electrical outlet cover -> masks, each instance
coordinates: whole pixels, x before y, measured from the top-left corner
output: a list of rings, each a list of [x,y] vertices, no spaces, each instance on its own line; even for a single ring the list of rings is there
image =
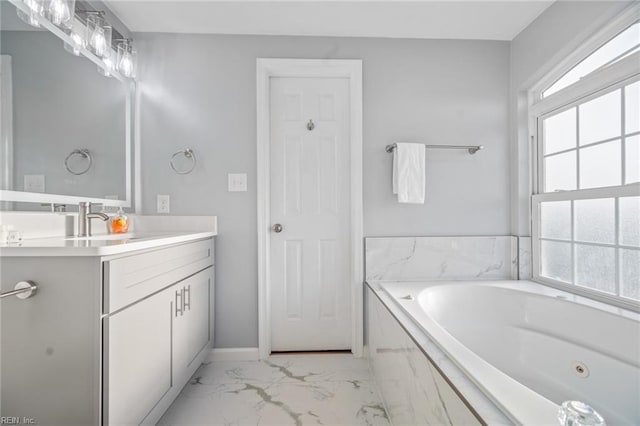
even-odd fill
[[[45,193],[45,175],[24,175],[24,192],[30,192]]]
[[[168,195],[157,195],[157,213],[167,214],[170,213],[170,196]]]

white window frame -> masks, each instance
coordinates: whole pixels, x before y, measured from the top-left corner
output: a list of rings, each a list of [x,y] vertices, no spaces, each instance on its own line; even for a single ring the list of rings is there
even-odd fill
[[[572,284],[566,283],[541,276],[540,247],[540,203],[551,201],[568,201],[603,198],[616,198],[640,195],[640,183],[634,183],[602,188],[579,189],[570,191],[544,193],[543,178],[544,157],[542,147],[542,119],[640,80],[640,51],[607,67],[597,70],[573,84],[545,98],[541,97],[542,92],[568,71],[620,32],[640,19],[640,5],[634,4],[558,65],[551,72],[529,91],[529,127],[532,143],[532,173],[533,193],[531,198],[532,274],[533,280],[550,286],[605,302],[614,305],[640,312],[640,302]],[[618,243],[617,225],[615,244],[607,247],[616,247],[616,274],[619,274]],[[622,160],[622,173],[624,177],[624,142],[621,140]],[[616,224],[618,224],[618,204],[617,199],[615,203]],[[575,225],[572,216],[572,240]],[[575,268],[573,257],[571,266]]]

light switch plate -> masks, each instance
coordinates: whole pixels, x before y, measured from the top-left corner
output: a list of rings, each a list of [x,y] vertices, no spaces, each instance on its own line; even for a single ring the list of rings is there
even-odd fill
[[[45,193],[45,175],[24,175],[24,192],[30,192]]]
[[[168,195],[157,195],[157,213],[167,214],[170,213],[170,196]]]
[[[228,192],[247,192],[247,173],[229,173],[228,176]]]

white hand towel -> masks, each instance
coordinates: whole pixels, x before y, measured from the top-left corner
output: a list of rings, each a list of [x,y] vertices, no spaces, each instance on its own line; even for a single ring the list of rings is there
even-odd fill
[[[405,203],[424,204],[425,199],[426,171],[425,144],[413,143],[396,143],[393,159],[393,193],[397,194],[398,202]]]

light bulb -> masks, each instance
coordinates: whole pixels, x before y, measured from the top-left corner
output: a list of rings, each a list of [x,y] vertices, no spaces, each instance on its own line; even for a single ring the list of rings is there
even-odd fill
[[[101,28],[95,28],[97,29],[93,32],[89,43],[93,50],[96,55],[101,56],[105,54],[107,47],[103,29]]]
[[[123,39],[117,46],[117,51],[116,66],[119,72],[125,77],[129,78],[133,78],[135,74],[136,68],[136,51],[134,50],[130,39]]]
[[[39,28],[40,26],[40,17],[43,13],[43,9],[42,2],[38,0],[24,0],[23,3],[29,9],[25,12],[20,9],[17,9],[17,14],[20,19],[24,22],[34,27]]]
[[[66,1],[60,0],[50,0],[49,6],[47,12],[48,17],[51,22],[56,26],[60,26],[68,22],[70,18],[70,13],[68,5]]]
[[[133,72],[133,64],[131,56],[132,55],[128,52],[123,55],[123,56],[119,64],[119,70],[123,75],[130,78]]]
[[[71,42],[69,43],[65,42],[64,46],[66,50],[76,56],[80,56],[80,49],[84,47],[84,41],[81,35],[74,31],[72,31],[69,35]]]
[[[109,55],[103,58],[103,64],[102,66],[98,66],[98,70],[100,74],[104,75],[106,77],[110,77],[112,72],[114,69],[114,63],[112,57],[112,55]]]
[[[100,15],[96,13],[97,14],[91,14],[87,17],[86,38],[89,48],[97,57],[104,57],[110,55],[111,51],[111,45],[112,29]]]

